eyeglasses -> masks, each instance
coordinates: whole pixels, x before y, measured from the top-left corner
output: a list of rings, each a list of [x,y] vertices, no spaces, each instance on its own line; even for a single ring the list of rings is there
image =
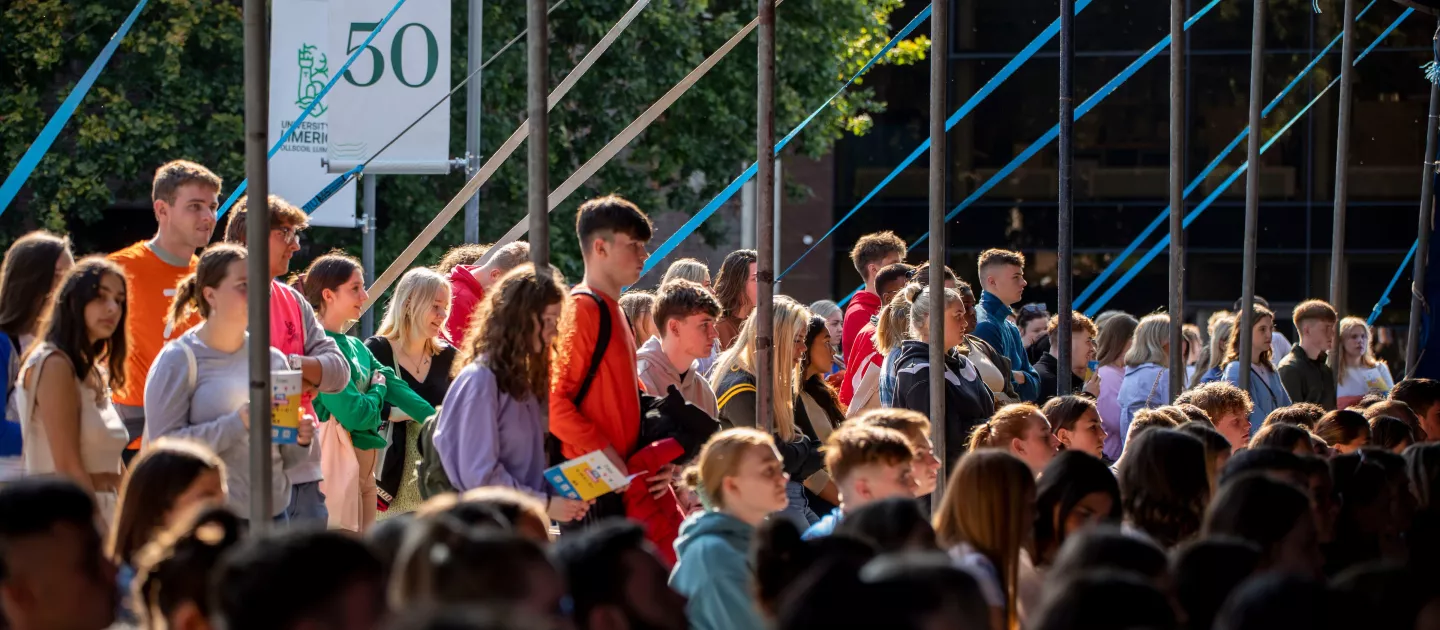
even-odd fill
[[[272,228],[272,232],[279,232],[283,238],[284,242],[298,244],[299,238],[300,230],[294,227],[286,227],[282,228]]]
[[[1020,313],[1047,313],[1047,305],[1043,303],[1029,303],[1020,308]]]

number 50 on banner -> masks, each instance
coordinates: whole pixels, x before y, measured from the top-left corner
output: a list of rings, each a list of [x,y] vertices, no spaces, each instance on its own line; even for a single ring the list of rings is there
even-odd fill
[[[365,161],[449,91],[451,35],[451,3],[447,0],[408,0],[358,58],[326,99],[330,108],[328,157],[333,167]],[[434,164],[436,173],[447,172],[450,118],[447,103],[423,119],[365,170],[370,173],[400,172],[417,173],[416,164]],[[394,6],[394,0],[329,0],[329,47],[331,58],[344,59],[359,49],[383,16]]]

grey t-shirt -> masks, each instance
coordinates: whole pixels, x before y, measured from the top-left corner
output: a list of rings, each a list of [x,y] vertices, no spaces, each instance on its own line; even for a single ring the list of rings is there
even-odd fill
[[[250,494],[249,436],[238,412],[249,401],[248,343],[237,352],[225,353],[209,348],[192,330],[165,345],[154,361],[148,374],[145,393],[145,443],[161,437],[187,438],[202,442],[216,451],[225,464],[229,506],[244,518],[250,518]],[[285,470],[307,460],[312,448],[293,445],[272,446],[271,516],[281,514],[290,503],[291,481]],[[286,358],[280,351],[270,348],[271,369],[288,369]],[[190,363],[180,343],[189,348],[195,358],[195,371],[192,388]]]

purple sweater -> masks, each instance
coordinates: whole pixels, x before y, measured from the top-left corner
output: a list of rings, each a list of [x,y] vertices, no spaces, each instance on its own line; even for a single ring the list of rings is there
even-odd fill
[[[495,373],[478,361],[465,367],[454,380],[441,406],[433,439],[436,451],[451,483],[460,491],[487,486],[507,486],[543,498],[548,495],[548,486],[543,473],[545,467],[543,406],[533,395],[520,402],[498,390]]]

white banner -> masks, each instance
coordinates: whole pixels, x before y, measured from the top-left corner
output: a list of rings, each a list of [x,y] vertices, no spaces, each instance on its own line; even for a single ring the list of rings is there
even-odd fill
[[[368,46],[361,46],[395,4],[395,0],[329,0],[329,50],[331,59],[345,59],[356,50],[364,50],[327,98],[331,130],[328,154],[334,164],[353,164],[368,159],[450,90],[451,15],[452,3],[448,0],[407,0]],[[448,100],[382,153],[366,172],[385,173],[387,162],[406,173],[429,172],[448,173],[450,115]],[[415,165],[435,165],[432,171]]]
[[[343,62],[345,57],[327,53],[329,1],[323,0],[274,0],[273,5],[270,71],[269,134],[268,144],[272,146],[313,100]],[[301,207],[338,176],[329,173],[321,160],[326,157],[329,133],[330,107],[336,100],[333,88],[324,101],[316,106],[270,161],[270,191]],[[335,194],[311,215],[311,225],[356,228],[356,185],[352,181]]]

